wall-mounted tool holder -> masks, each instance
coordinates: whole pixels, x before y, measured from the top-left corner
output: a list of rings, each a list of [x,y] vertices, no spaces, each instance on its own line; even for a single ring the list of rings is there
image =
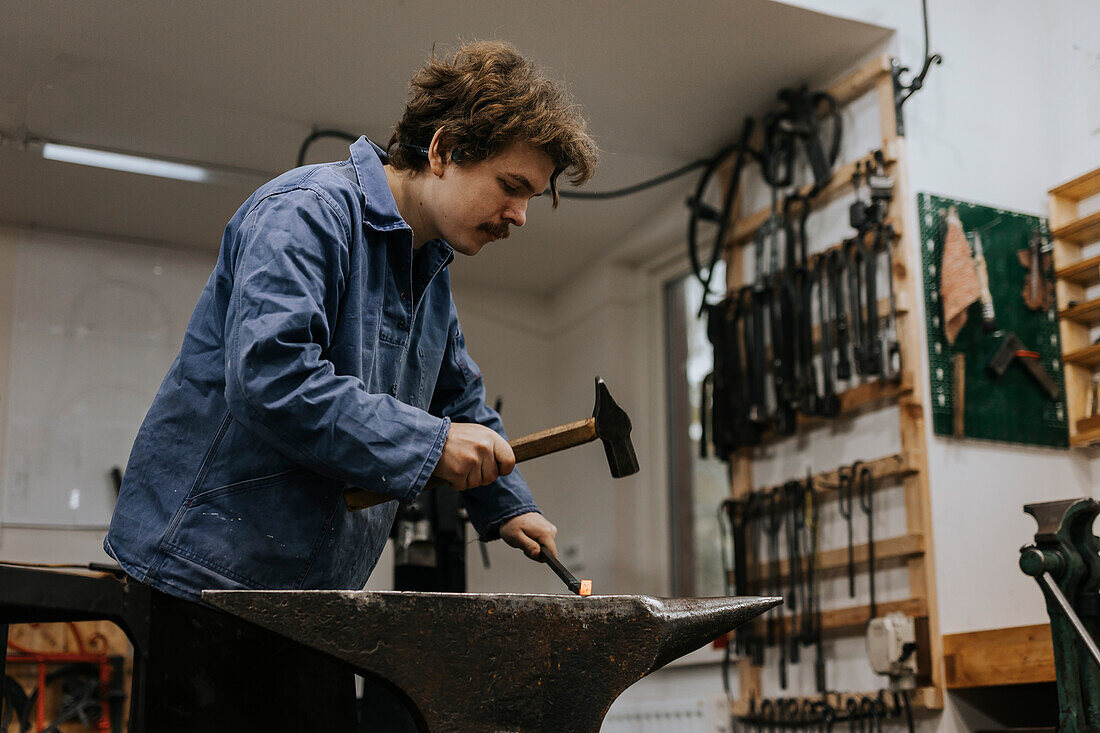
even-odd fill
[[[1087,213],[1082,212],[1081,202],[1100,194],[1100,167],[1049,191],[1050,217],[1049,221],[1053,246],[1057,304],[1063,363],[1065,367],[1065,391],[1068,416],[1070,445],[1076,447],[1100,445],[1100,415],[1098,389],[1100,366],[1100,341],[1091,337],[1093,327],[1100,324],[1100,297],[1089,290],[1100,283],[1100,253],[1091,251],[1090,246],[1100,242],[1100,209]]]
[[[889,565],[907,568],[909,592],[904,600],[878,603],[875,615],[898,611],[917,620],[920,653],[925,657],[917,680],[918,688],[909,694],[913,709],[935,710],[943,707],[942,640],[938,628],[921,380],[920,323],[910,316],[910,307],[919,292],[917,230],[907,176],[905,141],[898,134],[890,60],[884,56],[865,65],[828,90],[841,108],[872,92],[876,95],[882,140],[879,154],[838,165],[827,185],[806,184],[795,195],[813,196],[808,205],[816,210],[853,192],[854,179],[862,178],[856,204],[875,205],[874,186],[882,182],[868,179],[879,175],[893,179],[890,198],[881,200],[881,221],[891,232],[883,244],[889,256],[879,267],[889,268],[889,292],[862,289],[863,300],[848,305],[848,313],[862,316],[862,325],[887,328],[888,298],[894,298],[894,322],[890,325],[896,334],[896,373],[875,373],[873,367],[858,378],[837,381],[833,414],[795,412],[793,429],[777,430],[774,420],[761,431],[759,443],[742,443],[725,452],[730,459],[731,501],[748,503],[749,497],[767,491],[753,483],[753,461],[759,444],[789,439],[792,433],[802,442],[812,441],[815,428],[870,410],[897,405],[901,453],[867,461],[859,468],[868,468],[870,494],[888,482],[900,483],[904,494],[906,533],[897,537],[880,538],[873,544],[877,568]],[[731,224],[726,241],[727,298],[735,298],[754,282],[746,275],[745,252],[767,225],[773,207],[749,213]],[[742,654],[737,662],[740,688],[730,706],[734,717],[748,717],[763,706],[775,707],[779,700],[762,697],[760,655]],[[859,598],[852,605],[820,612],[820,628],[823,636],[862,637],[872,615],[869,599]],[[849,547],[820,547],[813,568],[819,577],[835,577],[849,572]],[[851,473],[851,467],[841,467],[810,477],[823,508],[838,498],[842,474]],[[838,337],[827,315],[812,330],[812,351],[822,352],[823,340]],[[853,545],[851,554],[855,572],[866,574],[871,550],[868,545]],[[824,699],[821,693],[783,699],[783,705],[810,703]],[[768,557],[747,556],[748,576],[754,567],[759,578]],[[872,693],[830,690],[825,698],[874,697]],[[860,246],[848,240],[825,251],[822,261],[828,267],[828,251],[844,252]],[[802,618],[781,615],[782,621],[791,630],[799,627]],[[878,306],[879,319],[867,318],[869,302]],[[862,243],[866,248],[878,234],[869,228]],[[824,342],[826,352],[838,353],[836,342]],[[787,579],[792,570],[779,571],[779,579]],[[853,226],[861,214],[852,207]],[[831,310],[814,304],[814,309],[826,314]],[[810,569],[806,558],[798,573]],[[850,352],[853,363],[859,356]]]
[[[1047,220],[1028,214],[922,193],[918,194],[918,208],[928,349],[932,425],[934,434],[1061,448],[1067,447],[1066,416],[1061,353],[1054,300]],[[976,299],[957,316],[956,332],[948,328],[950,288],[970,276],[972,288],[968,299]],[[955,231],[956,257],[948,255],[948,229]]]

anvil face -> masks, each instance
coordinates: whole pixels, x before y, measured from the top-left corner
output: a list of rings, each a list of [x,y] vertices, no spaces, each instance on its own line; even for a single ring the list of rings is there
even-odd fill
[[[609,706],[624,689],[652,671],[732,630],[782,602],[780,598],[659,599],[646,596],[595,596],[585,598],[561,595],[336,591],[205,591],[204,602],[347,663],[364,674],[391,684],[405,694],[424,731],[598,731]]]

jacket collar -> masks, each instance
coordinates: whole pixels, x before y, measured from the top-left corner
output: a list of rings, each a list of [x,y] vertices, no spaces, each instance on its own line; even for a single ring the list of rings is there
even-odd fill
[[[365,222],[375,230],[386,231],[402,228],[409,229],[408,224],[402,219],[389,186],[383,165],[389,161],[385,151],[364,136],[362,136],[350,146],[351,158],[363,193],[365,208]]]
[[[403,228],[409,232],[408,250],[401,255],[406,259],[411,273],[411,265],[413,258],[411,229],[401,216],[389,186],[383,166],[388,160],[387,153],[370,140],[363,136],[350,146],[351,156],[363,195],[365,212],[364,221],[377,231],[391,231]],[[438,272],[454,260],[454,250],[443,239],[433,239],[426,243],[423,248],[428,258],[422,274],[430,282]]]

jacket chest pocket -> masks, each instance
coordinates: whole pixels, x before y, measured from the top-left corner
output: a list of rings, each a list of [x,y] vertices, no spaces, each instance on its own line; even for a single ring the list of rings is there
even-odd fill
[[[380,334],[376,344],[374,358],[374,369],[372,375],[371,392],[388,394],[407,404],[419,405],[422,388],[421,372],[417,367],[417,360],[410,358],[409,346],[392,342],[384,334]]]

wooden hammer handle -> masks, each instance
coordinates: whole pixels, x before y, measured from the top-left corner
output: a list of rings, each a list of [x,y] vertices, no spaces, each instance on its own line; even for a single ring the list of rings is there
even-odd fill
[[[517,462],[546,455],[589,442],[596,439],[595,418],[588,418],[518,438],[510,442]]]
[[[588,418],[518,438],[510,442],[517,462],[528,460],[579,445],[596,439],[595,418]],[[344,491],[343,497],[349,511],[358,511],[394,499],[394,497],[357,487],[350,487]],[[438,479],[432,479],[426,486],[438,486],[446,483]]]

